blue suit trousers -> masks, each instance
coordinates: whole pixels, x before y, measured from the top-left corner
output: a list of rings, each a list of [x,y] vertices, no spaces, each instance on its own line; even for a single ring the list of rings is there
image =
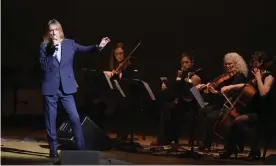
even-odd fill
[[[57,109],[57,105],[58,101],[61,101],[63,107],[67,113],[72,126],[73,134],[75,137],[75,142],[77,146],[78,149],[81,150],[85,149],[84,139],[83,136],[81,124],[80,120],[79,115],[76,108],[74,97],[72,94],[66,94],[61,91],[63,90],[58,90],[58,92],[54,95],[44,95],[44,112],[45,116],[46,130],[48,141],[50,148],[50,153],[56,154],[57,152],[57,145],[58,147],[56,129]]]

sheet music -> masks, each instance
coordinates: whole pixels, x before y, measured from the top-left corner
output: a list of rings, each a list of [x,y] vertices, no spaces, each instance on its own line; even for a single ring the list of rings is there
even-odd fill
[[[149,84],[143,81],[138,79],[134,79],[134,80],[139,81],[141,81],[146,89],[152,100],[156,100],[156,99],[149,85],[147,85]]]
[[[108,83],[111,89],[113,90],[114,88],[112,84],[109,76],[108,77],[108,73],[110,73],[110,71],[103,71],[103,72]]]
[[[201,108],[204,108],[206,104],[204,101],[204,100],[201,95],[198,89],[194,86],[190,89],[190,90],[197,101]]]
[[[115,85],[123,97],[127,97],[126,96],[119,84],[120,83],[116,80],[114,80],[115,84]]]

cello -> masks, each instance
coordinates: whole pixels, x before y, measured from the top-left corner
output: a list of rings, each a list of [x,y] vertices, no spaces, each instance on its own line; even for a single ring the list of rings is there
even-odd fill
[[[233,124],[236,118],[241,115],[241,114],[237,112],[237,105],[239,104],[244,107],[248,106],[251,102],[257,91],[253,85],[253,84],[257,83],[255,78],[244,84],[240,91],[234,100],[231,103],[231,99],[227,97],[227,95],[223,93],[223,94],[227,101],[224,105],[224,107],[221,112],[222,116],[217,122],[214,127],[214,133],[221,138],[224,139],[225,137],[229,132],[230,128]],[[272,65],[276,58],[274,57],[272,60],[264,64],[265,67],[268,67]],[[262,76],[268,72],[266,71],[261,74]],[[231,106],[227,106],[228,103]]]
[[[245,83],[241,89],[237,94],[233,101],[232,100],[231,102],[232,98],[230,98],[224,93],[222,93],[224,97],[225,97],[227,101],[225,102],[221,111],[220,115],[222,115],[220,119],[216,122],[213,129],[214,133],[222,139],[224,139],[229,132],[232,125],[233,125],[236,118],[241,115],[237,110],[238,103],[239,104],[243,107],[244,107],[248,106],[250,102],[251,102],[257,91],[256,90],[252,84],[254,80],[255,79],[251,80],[247,83]]]

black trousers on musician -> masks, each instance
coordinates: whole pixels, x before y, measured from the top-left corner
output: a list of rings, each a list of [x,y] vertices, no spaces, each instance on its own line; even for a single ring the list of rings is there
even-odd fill
[[[206,148],[210,148],[212,144],[213,140],[213,136],[214,136],[213,132],[213,128],[216,122],[217,121],[218,121],[220,117],[219,115],[221,111],[221,110],[218,106],[214,105],[208,105],[198,111],[199,113],[199,118],[201,121],[201,136],[200,136],[203,143],[203,146]]]
[[[251,151],[258,151],[259,149],[258,143],[259,139],[259,126],[260,128],[259,118],[258,114],[254,113],[246,113],[248,114],[244,114],[236,118],[233,125],[230,130],[230,132],[227,138],[226,139],[226,150],[229,151],[235,151],[237,146],[240,148],[239,144],[243,141],[246,135],[248,136],[246,138],[249,140],[250,146]],[[239,151],[243,151],[243,149],[239,149]]]
[[[185,112],[183,109],[183,103],[181,102],[177,104],[175,104],[172,102],[168,103],[166,103],[164,104],[165,108],[162,113],[163,113],[164,118],[163,120],[164,144],[169,144],[173,141],[176,143],[178,143],[180,138],[183,124],[182,123],[181,119],[183,120],[185,117]]]
[[[114,118],[116,125],[116,131],[117,137],[119,140],[120,141],[126,141],[129,134],[135,131],[137,126],[140,122],[138,118],[140,117],[140,107],[139,103],[135,102],[135,100],[126,98],[122,98],[124,99],[120,99],[115,113]]]
[[[181,101],[176,104],[172,102],[167,102],[163,104],[163,109],[162,109],[160,122],[161,130],[159,136],[159,137],[163,144],[170,144],[173,140],[175,143],[179,143],[179,140],[182,135],[183,132],[184,122],[187,121],[187,115],[188,113],[192,115],[192,118],[194,118],[194,114],[197,114],[196,109],[197,109],[195,104],[196,103],[192,102]],[[189,138],[193,134],[194,134],[195,125],[193,120],[191,120],[190,127]]]

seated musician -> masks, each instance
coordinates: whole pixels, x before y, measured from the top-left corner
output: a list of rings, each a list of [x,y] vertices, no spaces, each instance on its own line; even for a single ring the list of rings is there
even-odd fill
[[[177,145],[179,142],[178,138],[179,139],[181,132],[181,125],[186,114],[190,106],[190,100],[185,101],[183,98],[175,94],[172,89],[173,84],[163,82],[161,86],[162,91],[171,91],[170,96],[167,101],[163,101],[161,109],[163,114],[167,114],[170,118],[162,116],[164,118],[160,121],[163,121],[163,127],[160,132],[165,134],[159,134],[158,138],[150,145],[170,144],[173,140]],[[200,78],[197,74],[193,74],[192,70],[194,63],[194,59],[192,55],[183,52],[180,61],[181,68],[177,71],[177,75],[176,76],[175,81],[188,81],[196,86],[197,85],[201,83],[201,79]],[[166,137],[162,139],[161,138],[161,137]],[[164,136],[159,136],[162,135]]]
[[[124,43],[120,42],[118,44],[117,42],[112,50],[110,58],[110,70],[113,71],[109,73],[109,76],[115,78],[121,78],[119,79],[125,78],[129,79],[133,78],[137,78],[139,77],[138,74],[139,73],[135,62],[131,59],[129,60],[125,63],[124,61],[126,57],[125,55],[126,49]],[[119,69],[121,70],[115,70],[118,69],[120,64],[124,63],[127,64],[122,66],[125,66]]]
[[[236,117],[233,125],[231,128],[226,150],[227,151],[219,156],[222,158],[227,158],[231,156],[231,154],[236,154],[237,156],[238,150],[236,147],[237,141],[235,140],[242,139],[244,129],[251,137],[250,142],[250,146],[251,150],[248,157],[252,159],[260,159],[260,150],[258,146],[258,130],[255,130],[259,127],[262,127],[263,131],[268,130],[269,132],[269,127],[272,122],[273,113],[276,109],[275,104],[275,93],[274,78],[271,73],[267,69],[265,65],[268,59],[265,53],[257,51],[253,53],[251,61],[252,72],[254,76],[254,80],[249,83],[255,87],[256,92],[251,101],[251,105],[247,107],[250,109],[248,113]],[[246,85],[243,83],[239,84],[226,86],[221,89],[221,92],[225,92],[230,91],[236,89],[241,89]],[[261,122],[261,126],[257,125],[257,121]]]
[[[126,49],[124,43],[120,42],[115,44],[112,50],[110,58],[110,68],[112,72],[109,72],[109,77],[113,80],[118,80],[121,86],[124,82],[124,80],[139,78],[139,73],[135,65],[134,66],[135,62],[131,61],[132,60],[125,61],[126,55]],[[116,131],[117,129],[117,135],[116,139],[120,142],[122,142],[126,141],[129,133],[131,129],[129,128],[132,124],[134,111],[131,111],[131,106],[135,107],[136,102],[137,98],[132,98],[131,94],[130,94],[125,98],[124,99],[118,91],[117,93],[113,94],[113,100],[116,100],[117,107],[115,113],[115,120],[117,124]],[[125,94],[126,87],[122,88]],[[123,67],[119,66],[123,64]]]
[[[219,93],[221,87],[228,85],[236,84],[244,82],[248,74],[248,70],[247,65],[244,59],[238,54],[234,52],[230,53],[229,53],[224,56],[224,66],[225,72],[226,73],[221,76],[222,81],[224,79],[223,77],[228,75],[228,73],[230,73],[234,72],[235,74],[231,77],[220,83],[216,83],[221,79],[217,79],[213,82],[207,84],[207,89],[208,91],[205,90],[203,95],[205,100],[210,104],[204,107],[204,108],[199,110],[199,115],[204,118],[202,125],[204,126],[200,127],[205,131],[200,131],[203,135],[202,141],[203,143],[200,147],[199,149],[202,150],[206,149],[210,150],[213,140],[213,127],[215,123],[219,118],[220,117],[219,115],[223,106],[223,105],[226,101],[224,97]],[[210,100],[206,100],[206,98],[208,99]]]

